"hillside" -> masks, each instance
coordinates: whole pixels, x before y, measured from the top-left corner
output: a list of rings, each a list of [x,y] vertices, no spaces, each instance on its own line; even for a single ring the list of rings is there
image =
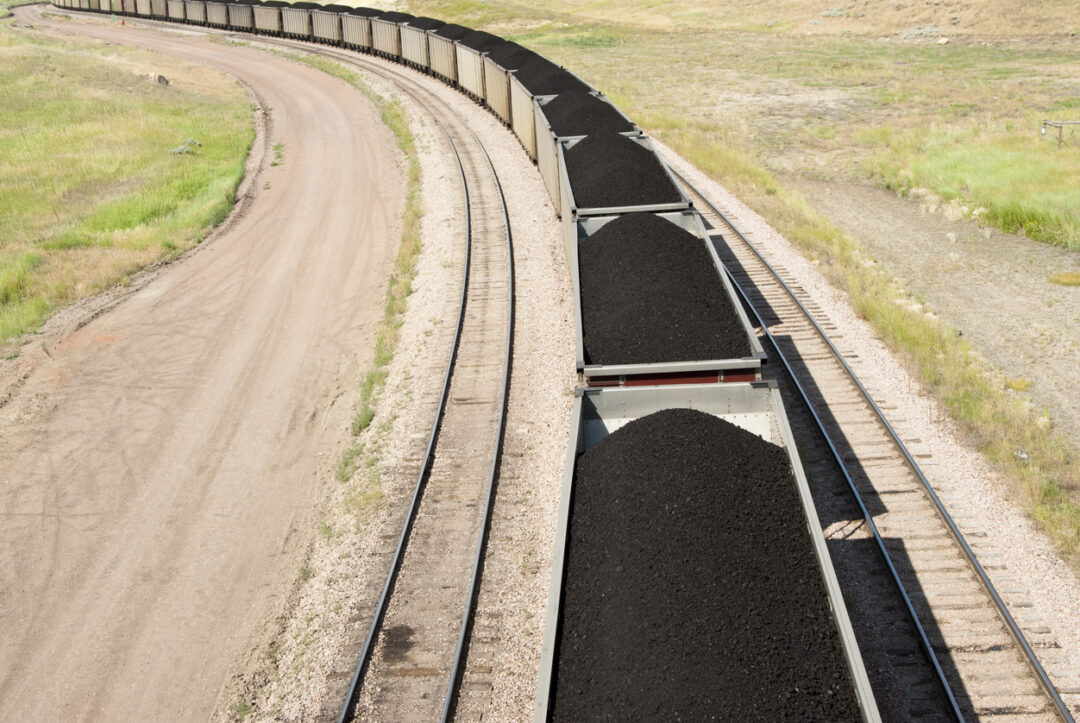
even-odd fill
[[[712,1],[694,3],[676,2],[651,3],[631,8],[617,8],[620,22],[652,28],[698,27],[702,25],[727,30],[756,30],[805,34],[837,35],[847,33],[876,36],[920,37],[958,35],[1020,36],[1041,35],[1067,36],[1080,28],[1080,20],[1074,0],[856,0],[852,3],[833,0],[761,0],[745,3]],[[549,7],[583,19],[600,21],[613,19],[612,3],[594,2],[582,4],[555,2]]]

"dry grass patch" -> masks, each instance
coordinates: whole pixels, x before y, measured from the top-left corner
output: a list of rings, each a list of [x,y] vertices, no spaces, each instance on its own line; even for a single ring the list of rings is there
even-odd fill
[[[1070,271],[1057,273],[1048,278],[1050,282],[1064,286],[1080,286],[1080,271]]]
[[[124,280],[128,274],[152,262],[175,257],[202,239],[230,211],[254,134],[250,103],[241,87],[219,72],[142,52],[98,43],[53,40],[0,27],[0,221],[0,340],[36,329],[53,310]],[[161,72],[171,80],[168,86],[156,83],[150,76]]]

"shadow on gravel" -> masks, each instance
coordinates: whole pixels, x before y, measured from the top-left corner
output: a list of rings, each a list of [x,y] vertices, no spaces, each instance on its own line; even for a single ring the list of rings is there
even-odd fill
[[[916,628],[896,587],[889,578],[876,543],[870,538],[827,539],[829,553],[836,568],[864,571],[859,579],[841,577],[840,582],[853,627],[883,721],[919,721],[924,723],[955,720],[936,673],[919,640]],[[925,597],[917,579],[911,572],[911,564],[902,540],[887,537],[884,541],[894,565],[904,580],[907,592],[920,616],[920,620],[961,710],[966,718],[973,718],[972,703],[958,676],[954,661],[942,648],[942,635],[935,619],[926,613]]]

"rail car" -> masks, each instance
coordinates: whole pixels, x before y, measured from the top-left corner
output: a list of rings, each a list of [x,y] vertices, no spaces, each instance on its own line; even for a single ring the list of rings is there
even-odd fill
[[[202,25],[206,25],[206,4],[205,0],[184,0],[185,10],[185,21],[191,24]]]
[[[401,24],[400,28],[401,46],[401,58],[404,63],[425,72],[430,72],[430,36],[428,31],[436,30],[446,24],[442,21],[427,17],[415,17]]]
[[[406,13],[390,12],[371,17],[372,35],[372,49],[375,54],[390,60],[399,61],[401,57],[401,41],[402,25],[413,19],[413,16]]]
[[[255,0],[235,0],[228,4],[229,29],[245,32],[254,32],[255,29],[253,8],[255,4]]]
[[[315,41],[331,45],[341,45],[343,41],[342,18],[351,8],[347,5],[335,4],[322,5],[319,9],[311,9],[312,25],[312,34]]]
[[[184,0],[167,0],[167,19],[176,22],[183,22],[187,21]]]
[[[342,14],[342,24],[343,46],[365,52],[370,52],[372,47],[372,28],[371,19],[381,13],[376,10],[364,7],[355,7]]]
[[[843,599],[776,382],[578,390],[575,396],[558,519],[533,723],[591,718],[600,705],[626,705],[638,712],[617,711],[616,718],[661,719],[664,698],[678,679],[690,678],[705,697],[711,694],[708,672],[745,665],[763,649],[752,641],[759,631],[732,621],[749,618],[760,624],[765,618],[762,610],[739,611],[756,603],[750,591],[784,599],[804,592],[780,586],[772,577],[746,585],[734,579],[720,581],[721,586],[748,591],[718,603],[710,573],[711,560],[725,557],[722,541],[708,542],[715,534],[703,534],[695,542],[718,545],[716,550],[689,549],[662,564],[668,580],[684,576],[695,583],[667,598],[701,611],[679,640],[692,648],[695,638],[728,629],[750,641],[748,654],[718,647],[703,651],[697,659],[709,661],[690,670],[652,669],[650,652],[663,658],[668,646],[665,635],[658,632],[679,605],[643,605],[661,573],[629,574],[625,564],[640,556],[636,545],[603,544],[601,550],[575,528],[575,519],[605,517],[623,531],[635,529],[634,518],[663,538],[687,540],[695,512],[674,504],[662,515],[640,514],[632,502],[595,508],[620,495],[622,488],[591,478],[589,494],[574,492],[579,480],[581,454],[611,439],[623,429],[657,412],[694,410],[741,429],[744,436],[788,461],[771,466],[784,500],[770,514],[789,518],[783,527],[810,539],[794,551],[807,577],[798,580],[799,587],[818,587],[826,598],[811,601],[819,611],[823,602],[832,613],[824,626],[812,615],[803,620],[797,607],[779,624],[778,639],[814,625],[816,642],[804,658],[781,643],[783,660],[771,661],[737,691],[748,700],[783,701],[785,717],[808,720],[832,718],[817,707],[822,701],[804,685],[805,675],[828,665],[837,684],[824,697],[846,698],[845,719],[881,720]],[[566,607],[590,598],[585,591],[595,582],[603,598],[587,617],[604,621],[628,612],[621,625],[608,625],[598,640],[595,627],[574,622]],[[741,497],[742,474],[716,480],[716,502],[695,499],[691,507],[706,505],[709,518],[740,507],[726,502]],[[594,664],[586,676],[559,681],[559,666],[583,647]],[[788,665],[803,668],[796,676],[804,687],[800,695],[771,676]],[[647,485],[679,493],[678,473],[649,469],[667,480],[650,477]],[[737,706],[715,701],[711,708],[682,715],[693,720],[729,712]],[[612,691],[604,686],[606,662],[617,670],[619,681],[630,680],[625,691]],[[673,459],[686,441],[672,435],[657,446]],[[623,656],[620,643],[625,641],[638,655]],[[564,584],[573,586],[573,598],[564,594]],[[692,707],[695,703],[683,699],[674,704]],[[840,650],[838,661],[827,650]],[[687,654],[681,645],[674,657]]]
[[[269,0],[266,2],[260,3],[252,6],[255,32],[277,36],[282,34],[283,30],[282,19],[282,8],[289,4],[280,0]]]
[[[842,655],[862,717],[871,722],[879,719],[807,490],[804,477],[776,388],[760,380],[765,354],[732,290],[707,229],[649,139],[600,92],[575,75],[531,51],[492,34],[433,19],[339,3],[232,0],[54,0],[56,5],[319,42],[375,54],[433,75],[471,97],[509,127],[538,168],[561,224],[574,294],[578,384],[558,535],[535,720],[548,720],[557,664],[553,657],[559,623],[567,515],[576,454],[627,421],[664,407],[692,407],[753,429],[785,450],[802,507],[802,518],[793,524],[810,527],[812,554],[828,590],[828,605],[834,613],[828,627],[840,637]],[[730,357],[683,360],[648,359],[622,363],[592,363],[587,349],[586,294],[594,292],[581,273],[581,250],[598,241],[607,226],[635,224],[643,216],[687,234],[702,260],[699,268],[711,285],[710,295],[727,300],[733,336],[745,342],[746,353]],[[612,183],[600,167],[582,175],[575,165],[580,149],[601,138],[638,158],[622,184]],[[644,168],[671,187],[661,193],[650,186],[634,201],[590,202],[592,192],[636,181]]]

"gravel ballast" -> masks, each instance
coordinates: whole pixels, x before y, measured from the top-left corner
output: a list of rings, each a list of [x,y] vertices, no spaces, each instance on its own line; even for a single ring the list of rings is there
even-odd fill
[[[587,91],[577,90],[559,95],[541,108],[553,132],[560,137],[586,135],[601,133],[617,133],[634,131],[635,127],[612,104]]]
[[[661,217],[650,213],[629,213],[611,221],[578,246],[584,352],[586,364],[624,364],[745,358],[752,353],[749,339],[702,240]]]
[[[681,201],[679,192],[657,156],[647,148],[624,136],[611,132],[599,132],[586,137],[565,152],[566,170],[577,208],[604,208],[675,203]]]
[[[554,695],[554,720],[812,720],[853,721],[862,720],[788,461],[783,449],[715,416],[687,409],[670,409],[631,422],[579,456],[576,467]]]

